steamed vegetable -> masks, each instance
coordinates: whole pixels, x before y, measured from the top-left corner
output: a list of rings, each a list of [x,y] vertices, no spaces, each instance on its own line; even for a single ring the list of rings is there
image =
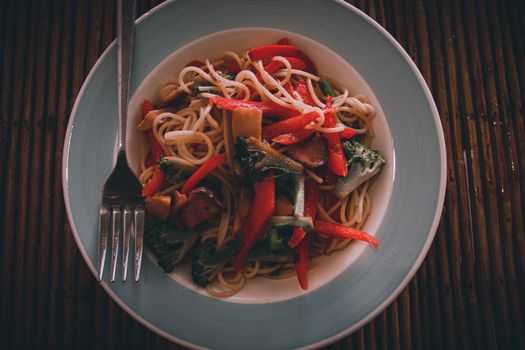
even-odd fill
[[[386,162],[382,154],[375,150],[373,150],[362,144],[356,141],[346,140],[343,143],[343,148],[348,159],[347,163],[348,171],[347,175],[343,178],[338,179],[336,186],[333,193],[339,198],[343,198],[349,194],[363,183],[377,174]]]
[[[317,213],[317,204],[319,201],[319,190],[314,180],[309,178],[305,181],[304,192],[304,217],[316,218]],[[306,237],[306,233],[303,227],[297,226],[299,227],[295,227],[292,235],[288,243],[290,247],[294,248]]]
[[[243,171],[249,178],[256,179],[264,177],[270,171],[277,177],[292,173],[295,174],[302,174],[304,168],[301,164],[280,153],[268,145],[252,137],[249,138],[239,137],[235,145],[235,156],[241,165]]]
[[[162,220],[156,217],[150,217],[146,225],[144,237],[146,244],[152,249],[156,256],[159,266],[167,273],[171,272],[174,268],[184,257],[191,248],[196,240],[199,233],[199,230],[181,230],[174,227]]]

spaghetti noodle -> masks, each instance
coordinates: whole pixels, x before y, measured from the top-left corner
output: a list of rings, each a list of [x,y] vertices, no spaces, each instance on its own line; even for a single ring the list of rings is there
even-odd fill
[[[256,277],[281,278],[293,276],[295,269],[299,278],[298,247],[304,239],[289,237],[297,224],[299,203],[281,193],[279,181],[301,178],[307,183],[312,180],[318,193],[315,214],[304,212],[304,217],[319,220],[346,228],[360,229],[371,211],[371,201],[368,193],[370,179],[361,182],[347,194],[337,197],[340,182],[350,176],[351,166],[363,160],[363,154],[351,159],[343,145],[342,131],[352,129],[352,140],[360,140],[365,146],[374,136],[371,122],[376,112],[366,96],[358,95],[352,96],[347,88],[335,81],[318,75],[310,60],[293,45],[274,45],[251,49],[242,56],[228,50],[217,60],[195,61],[181,70],[177,80],[170,80],[160,86],[158,100],[152,110],[143,109],[144,118],[139,128],[150,134],[150,152],[145,152],[141,160],[139,180],[146,187],[157,186],[146,200],[150,218],[158,217],[173,231],[185,230],[198,237],[187,250],[187,259],[198,265],[195,279],[212,296],[225,297],[233,295],[245,286],[248,280]],[[293,218],[289,226],[266,224],[253,243],[248,256],[239,258],[249,239],[250,210],[254,210],[257,182],[275,176],[275,196],[267,200],[277,202],[272,216]],[[254,145],[266,145],[302,168],[301,175],[281,168],[256,175],[246,173],[237,151],[242,137],[252,141]],[[309,269],[313,266],[311,259],[317,256],[330,254],[347,246],[351,239],[332,232],[340,232],[335,228],[329,234],[316,232],[315,225],[303,227],[309,243]],[[189,179],[220,156],[224,157],[198,181],[200,192],[183,193]],[[150,235],[149,243],[166,269],[166,249],[159,247],[160,242],[167,245],[168,235],[156,237]],[[193,225],[200,214],[195,202],[190,213],[187,208],[195,198],[216,210],[215,214]],[[268,238],[269,232],[287,241],[278,250],[261,254],[253,253],[266,244],[273,244],[274,236]],[[338,148],[345,176],[333,175],[333,145]],[[291,135],[290,140],[280,143],[264,136],[270,125],[281,135]],[[253,118],[260,125],[252,126],[238,125],[240,118]],[[300,151],[315,140],[321,146],[304,154]],[[310,113],[313,119],[298,127],[294,123]],[[277,204],[290,207],[293,212],[279,213]],[[319,167],[311,158],[318,153],[322,153]],[[281,46],[283,53],[265,55],[263,51],[278,52]],[[307,136],[299,140],[294,139],[296,132]],[[234,111],[243,109],[245,115],[240,117]],[[245,109],[258,111],[258,118]],[[288,246],[293,238],[296,250]],[[207,273],[201,273],[203,261]],[[160,203],[169,203],[163,210]],[[208,255],[202,257],[204,246]],[[328,118],[335,118],[331,126]],[[170,249],[181,249],[173,244]]]

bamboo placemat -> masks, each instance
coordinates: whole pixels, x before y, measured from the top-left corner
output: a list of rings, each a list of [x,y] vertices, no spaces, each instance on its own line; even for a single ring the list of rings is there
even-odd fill
[[[351,2],[385,27],[401,44],[416,63],[430,87],[439,110],[444,131],[448,160],[447,194],[441,222],[432,248],[416,276],[395,302],[374,320],[347,338],[328,347],[332,349],[435,349],[525,348],[525,160],[525,30],[525,1],[362,0]],[[99,56],[115,37],[115,1],[33,1],[3,0],[0,10],[0,349],[78,348],[169,349],[182,348],[152,333],[129,316],[109,298],[89,272],[76,247],[65,213],[62,194],[61,169],[64,135],[71,109],[82,83]],[[157,1],[138,1],[138,14],[143,13],[156,5]]]

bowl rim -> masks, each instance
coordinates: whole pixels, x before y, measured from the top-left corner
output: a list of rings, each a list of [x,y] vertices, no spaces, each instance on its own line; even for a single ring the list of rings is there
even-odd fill
[[[389,42],[402,56],[416,78],[426,98],[426,102],[432,113],[439,147],[440,161],[440,180],[435,213],[426,239],[414,263],[404,278],[387,298],[359,321],[342,331],[312,344],[300,348],[302,349],[310,349],[328,345],[354,332],[375,318],[400,295],[419,269],[430,248],[436,233],[440,220],[445,197],[446,187],[447,157],[443,131],[438,111],[429,88],[421,73],[406,51],[387,30],[360,9],[342,0],[331,0],[334,2],[346,7],[371,25],[386,38]],[[116,38],[108,46],[100,56],[86,77],[78,93],[72,109],[65,134],[62,161],[62,187],[67,217],[77,246],[83,258],[93,275],[97,274],[96,267],[92,264],[87,252],[80,239],[72,212],[69,198],[68,159],[69,159],[72,131],[74,127],[74,121],[80,102],[80,98],[84,93],[95,72],[104,61],[116,44]],[[109,284],[103,280],[99,283],[115,302],[136,320],[150,330],[174,342],[190,348],[201,349],[204,348],[168,333],[160,329],[140,316],[123,301],[112,289]],[[168,0],[149,10],[136,20],[136,25],[138,25],[153,14],[176,2]]]

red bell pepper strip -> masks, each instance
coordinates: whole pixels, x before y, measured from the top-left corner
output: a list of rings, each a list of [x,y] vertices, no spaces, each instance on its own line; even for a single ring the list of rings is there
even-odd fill
[[[262,102],[252,101],[246,101],[227,98],[219,96],[214,96],[209,99],[209,103],[212,105],[216,104],[218,108],[226,109],[232,111],[239,107],[252,108],[261,110],[265,116],[271,116],[283,119],[289,118],[295,116],[300,115],[300,111],[293,109],[284,107],[275,103],[271,101]]]
[[[276,136],[284,134],[298,131],[302,130],[305,126],[319,118],[319,114],[314,111],[297,116],[268,125],[263,128],[263,134],[266,139],[271,139]]]
[[[315,66],[309,57],[296,47],[292,45],[268,45],[266,46],[261,46],[252,48],[248,51],[248,55],[252,61],[268,60],[276,56],[291,57],[295,57],[301,59],[306,65],[306,70],[314,74],[318,74]]]
[[[154,107],[151,101],[144,99],[141,105],[141,110],[143,118],[151,111],[154,110]]]
[[[156,193],[164,181],[164,173],[160,169],[159,163],[162,154],[163,156],[164,150],[155,137],[150,129],[148,132],[148,139],[150,150],[150,156],[145,160],[151,159],[153,164],[154,164],[154,168],[152,177],[141,190],[141,195],[144,197],[150,196]],[[143,101],[143,111],[145,104]]]
[[[280,135],[273,138],[272,141],[276,142],[283,145],[292,145],[300,142],[308,138],[312,134],[314,130],[312,129],[303,129],[298,131],[290,133]]]
[[[284,86],[284,89],[289,93],[287,94],[293,95],[293,88],[291,84],[289,83],[291,82],[287,82]]]
[[[315,104],[315,103],[309,92],[308,87],[305,81],[299,81],[294,87],[294,89],[299,95],[305,104],[312,106],[316,105]]]
[[[306,234],[306,233],[302,227],[295,227],[291,236],[288,242],[288,245],[292,248],[296,248],[301,241],[305,238]]]
[[[193,189],[197,184],[200,181],[209,174],[209,173],[223,162],[225,158],[225,153],[220,153],[210,158],[191,175],[185,183],[182,188],[181,193],[188,195]]]
[[[313,179],[309,178],[305,181],[305,199],[304,216],[315,218],[317,214],[317,204],[319,201],[319,190],[316,183]],[[294,248],[302,241],[306,234],[302,227],[295,227],[291,237],[288,243],[290,247]]]
[[[288,38],[286,37],[285,37],[281,39],[276,42],[276,45],[289,45],[290,43]]]
[[[319,201],[319,195],[320,197],[319,189],[317,185],[316,181],[309,177],[305,182],[305,199],[304,216],[315,218],[317,214],[318,209],[317,204]]]
[[[150,148],[150,151],[152,155],[154,162],[156,162],[160,161],[160,157],[164,154],[164,150],[155,137],[151,129],[148,133],[148,140]]]
[[[306,235],[301,241],[295,250],[298,254],[298,259],[296,263],[296,274],[300,285],[303,290],[307,290],[308,286],[308,282],[307,278],[308,268],[309,253],[310,239],[309,235]]]
[[[314,220],[314,233],[319,234],[326,235],[336,237],[348,239],[354,239],[366,242],[372,244],[376,249],[378,246],[378,241],[372,236],[368,233],[357,229],[338,224],[330,223],[325,221],[319,220]]]
[[[153,173],[152,177],[141,190],[141,195],[144,197],[150,196],[156,193],[164,181],[164,175],[160,168],[158,164],[155,164]],[[159,161],[161,156],[164,152],[163,148],[158,142],[154,136],[152,131],[148,131],[148,141],[150,149],[150,153],[146,159],[146,166],[150,166]],[[154,107],[150,100],[144,99],[141,105],[141,111],[144,118],[150,111],[154,110]]]
[[[164,174],[160,169],[159,165],[157,164],[156,163],[152,177],[141,190],[141,194],[143,197],[147,197],[152,195],[156,193],[164,181]]]
[[[226,60],[223,64],[219,65],[216,69],[220,71],[225,71],[227,72],[236,74],[240,72],[240,67],[237,62],[233,59],[228,59],[230,60]]]
[[[356,131],[352,128],[347,127],[342,131],[339,133],[341,138],[344,139],[349,139],[356,135]]]
[[[279,61],[272,61],[264,67],[264,70],[271,75],[272,74],[276,71],[280,69],[285,68],[285,64],[283,62]],[[293,69],[297,69],[302,70],[306,69],[306,64],[301,60],[297,58],[293,57],[285,57],[289,62],[292,68]],[[264,81],[259,71],[256,75],[256,76],[259,81],[259,82],[264,83]]]
[[[261,180],[255,183],[255,195],[247,216],[242,226],[243,244],[240,251],[234,258],[233,266],[236,273],[241,272],[245,265],[248,254],[256,242],[257,239],[264,234],[265,229],[274,213],[275,209],[275,179],[272,177]]]
[[[343,177],[347,175],[347,166],[346,159],[341,142],[339,133],[323,133],[323,135],[327,141],[328,147],[328,152],[327,167],[334,173],[339,176]],[[328,96],[326,102],[326,106],[324,126],[326,128],[332,128],[336,126],[335,117],[333,111],[331,111],[332,96]]]

